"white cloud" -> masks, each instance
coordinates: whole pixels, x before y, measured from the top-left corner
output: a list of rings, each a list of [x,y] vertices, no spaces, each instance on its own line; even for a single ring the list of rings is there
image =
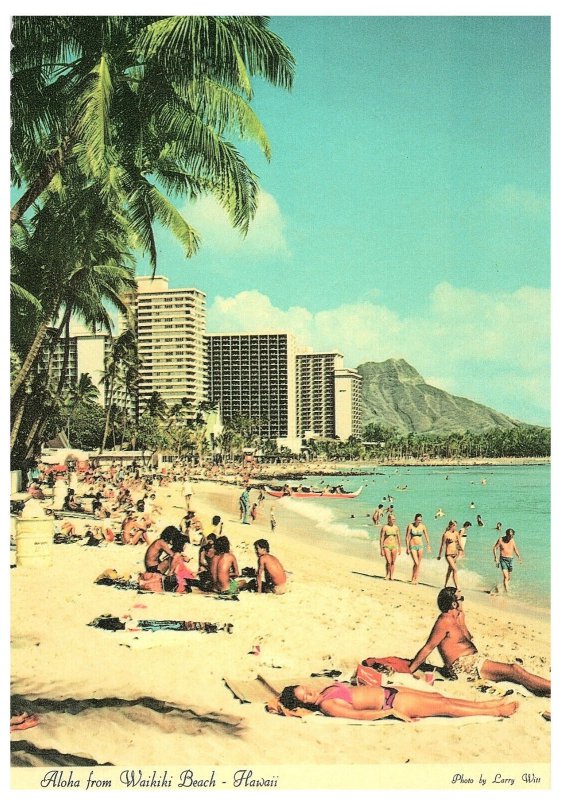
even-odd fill
[[[258,196],[258,205],[255,217],[251,223],[246,237],[233,228],[225,211],[212,196],[204,196],[181,210],[192,226],[200,233],[204,247],[210,252],[217,252],[226,254],[241,253],[248,257],[274,253],[277,257],[290,255],[285,236],[286,225],[277,202],[273,196],[261,190]]]
[[[302,307],[292,307],[286,310],[275,307],[267,296],[257,291],[246,291],[229,298],[217,297],[208,312],[208,330],[212,332],[245,332],[263,330],[291,330],[301,344],[310,346],[316,351],[340,351],[348,367],[369,361],[381,361],[391,358],[404,358],[421,373],[427,382],[454,394],[469,397],[524,421],[547,420],[549,404],[549,291],[526,287],[511,293],[482,293],[441,283],[434,288],[427,307],[406,315],[401,315],[376,302],[363,301],[313,313]]]
[[[502,187],[490,195],[490,204],[498,210],[508,210],[521,211],[530,216],[537,216],[549,213],[549,202],[547,197],[533,190],[521,188],[511,184]]]

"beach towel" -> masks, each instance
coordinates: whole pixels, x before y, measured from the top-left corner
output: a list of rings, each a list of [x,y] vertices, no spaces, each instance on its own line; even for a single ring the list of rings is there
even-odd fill
[[[87,625],[109,631],[121,631],[125,630],[135,632],[144,631],[148,632],[169,631],[178,631],[182,632],[193,631],[208,633],[215,633],[219,631],[224,631],[230,634],[233,630],[233,623],[224,623],[224,624],[183,620],[134,620],[128,617],[119,617],[108,615],[101,615]]]
[[[273,672],[261,671],[254,679],[246,680],[228,676],[223,678],[226,685],[237,699],[244,703],[271,703],[274,710],[276,700],[285,686],[303,684],[311,685],[321,690],[332,684],[333,680],[326,677],[316,678],[301,675],[295,676],[279,674],[277,670]]]

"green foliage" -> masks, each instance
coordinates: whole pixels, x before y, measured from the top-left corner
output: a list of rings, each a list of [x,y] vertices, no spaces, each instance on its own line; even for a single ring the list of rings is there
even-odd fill
[[[102,435],[105,419],[105,414],[103,408],[97,404],[90,404],[78,403],[71,408],[67,424],[67,428],[72,446],[86,450],[94,450],[98,448]]]
[[[551,430],[545,427],[522,425],[510,428],[496,427],[481,432],[469,431],[447,434],[404,434],[395,429],[368,425],[365,429],[364,440],[366,451],[370,457],[426,459],[430,458],[453,459],[477,458],[518,457],[549,457],[551,453]]]
[[[113,196],[136,233],[136,241],[157,268],[153,223],[158,220],[171,230],[190,257],[199,245],[197,235],[170,202],[177,197],[190,200],[204,192],[213,194],[229,214],[232,224],[245,233],[255,213],[258,189],[257,179],[228,137],[253,140],[269,159],[270,147],[265,131],[249,104],[252,98],[251,77],[256,76],[287,90],[292,86],[295,59],[281,39],[268,29],[269,18],[256,16],[70,17],[14,17],[12,33],[12,181],[28,189],[12,210],[12,223],[26,214],[55,178],[65,187],[70,170],[75,170],[86,184],[94,182],[101,197]]]
[[[152,416],[149,412],[145,412],[140,418],[135,431],[135,449],[153,451],[169,449],[171,444],[170,438],[162,422],[161,418]]]

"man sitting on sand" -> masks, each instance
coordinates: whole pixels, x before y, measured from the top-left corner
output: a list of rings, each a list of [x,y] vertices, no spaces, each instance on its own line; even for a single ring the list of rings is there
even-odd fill
[[[246,580],[235,580],[241,576],[235,555],[230,552],[230,542],[226,536],[221,536],[216,539],[215,546],[215,553],[211,563],[211,573],[214,589],[214,591],[222,595],[236,596],[241,588],[245,586]]]
[[[121,540],[123,544],[128,544],[137,545],[142,538],[146,542],[146,532],[149,526],[146,522],[135,516],[133,512],[128,512],[121,526]]]
[[[496,681],[509,681],[523,686],[535,695],[550,696],[551,690],[551,681],[529,673],[517,664],[508,664],[492,661],[479,653],[472,640],[472,636],[467,627],[464,613],[460,607],[464,598],[455,587],[447,587],[438,592],[437,603],[441,613],[438,617],[427,641],[410,663],[410,670],[412,674],[422,665],[433,650],[437,648],[446,667],[456,676],[463,675],[469,678]]]
[[[173,526],[168,526],[162,531],[160,535],[147,549],[145,555],[145,570],[149,573],[166,573],[170,567],[174,552],[171,545],[177,535],[180,531]]]
[[[269,544],[267,540],[263,539],[259,539],[254,542],[254,547],[258,560],[258,568],[256,580],[257,593],[273,593],[279,595],[285,593],[287,587],[286,582],[287,580],[285,571],[278,558],[269,553]]]

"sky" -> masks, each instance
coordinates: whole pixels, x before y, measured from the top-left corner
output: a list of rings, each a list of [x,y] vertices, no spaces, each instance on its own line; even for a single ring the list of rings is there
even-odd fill
[[[340,351],[349,367],[403,357],[433,386],[478,401],[523,422],[550,425],[550,77],[549,16],[528,16],[539,11],[506,4],[516,17],[499,10],[494,16],[415,16],[415,12],[364,16],[350,7],[350,16],[272,14],[270,26],[288,44],[296,59],[295,83],[290,93],[255,79],[253,106],[271,141],[272,157],[268,163],[254,143],[236,143],[260,181],[261,192],[257,214],[245,239],[230,227],[223,211],[210,197],[179,207],[202,237],[199,252],[188,260],[168,232],[158,232],[158,274],[167,276],[172,289],[191,285],[207,293],[207,331],[292,330],[300,343],[317,351]],[[256,13],[236,5],[235,9],[208,8],[206,13]],[[135,13],[155,13],[152,4],[141,4]],[[137,273],[148,274],[149,268],[141,261]],[[115,9],[100,7],[98,13],[115,13]]]
[[[259,179],[261,192],[258,211],[246,239],[230,228],[223,211],[209,198],[181,208],[203,239],[198,253],[187,261],[168,233],[159,236],[158,274],[168,276],[171,288],[195,286],[206,293],[209,332],[290,329],[304,346],[343,352],[346,366],[403,357],[432,385],[485,404],[523,422],[549,425],[550,396],[550,61],[548,16],[272,16],[270,27],[283,38],[297,60],[294,88],[290,93],[256,80],[253,106],[269,135],[273,157],[268,163],[255,145],[239,145]]]

